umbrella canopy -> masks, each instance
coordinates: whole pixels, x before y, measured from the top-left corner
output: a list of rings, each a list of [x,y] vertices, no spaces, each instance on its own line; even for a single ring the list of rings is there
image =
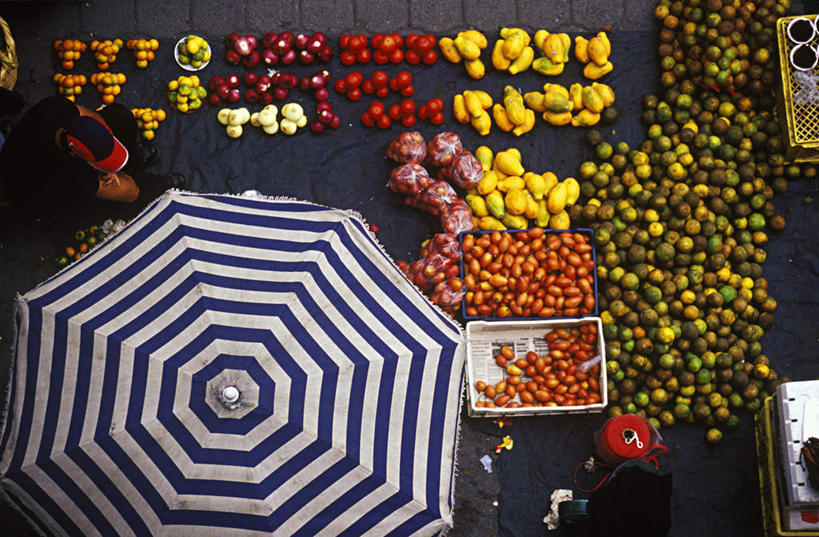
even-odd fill
[[[412,286],[373,239],[363,222],[347,212],[302,202],[169,192],[127,227],[79,261],[18,299],[16,352],[0,454],[1,489],[45,532],[60,535],[302,535],[436,535],[451,526],[454,463],[465,349],[459,326],[435,308]]]

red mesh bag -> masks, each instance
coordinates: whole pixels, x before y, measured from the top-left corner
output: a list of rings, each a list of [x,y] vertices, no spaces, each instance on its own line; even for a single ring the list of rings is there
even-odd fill
[[[391,141],[386,153],[388,157],[400,163],[422,163],[426,157],[427,151],[426,143],[420,133],[416,131],[412,131],[403,133]]]
[[[465,190],[476,186],[483,176],[483,170],[482,166],[475,156],[470,151],[465,151],[454,157],[451,164],[448,168],[447,174],[451,182],[456,186]]]
[[[456,202],[448,206],[441,214],[441,224],[443,229],[446,233],[457,234],[463,231],[469,231],[474,229],[474,225],[471,210],[464,200],[458,199]]]
[[[432,164],[442,167],[449,166],[457,155],[464,151],[460,138],[456,133],[446,131],[438,134],[428,143],[427,150],[427,161]]]
[[[392,170],[388,184],[389,188],[394,192],[410,196],[416,196],[429,187],[433,180],[428,174],[425,168],[418,164],[414,163],[408,163],[397,167]]]

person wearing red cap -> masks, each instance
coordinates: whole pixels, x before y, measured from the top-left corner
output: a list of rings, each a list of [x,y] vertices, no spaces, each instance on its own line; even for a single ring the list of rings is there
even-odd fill
[[[136,122],[129,110],[121,105],[113,104],[105,107],[99,113],[76,104],[60,95],[41,100],[27,111],[9,135],[0,152],[0,171],[6,192],[14,204],[29,205],[57,204],[63,206],[96,198],[103,200],[130,202],[136,201],[140,195],[140,187],[132,175],[145,164],[142,158],[134,156],[139,153]]]

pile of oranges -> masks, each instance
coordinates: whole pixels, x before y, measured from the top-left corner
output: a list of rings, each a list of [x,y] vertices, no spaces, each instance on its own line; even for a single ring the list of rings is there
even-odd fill
[[[94,54],[94,58],[97,63],[98,69],[105,70],[109,68],[111,63],[115,62],[117,53],[119,52],[123,45],[123,41],[118,38],[111,40],[106,40],[102,41],[94,40],[90,43],[90,47]]]
[[[53,47],[61,61],[62,68],[66,70],[70,70],[74,68],[75,63],[74,62],[80,59],[81,55],[87,48],[87,44],[79,40],[68,39],[64,40],[57,40],[53,42]]]
[[[116,96],[121,93],[121,85],[126,82],[126,76],[122,73],[116,73],[101,72],[90,75],[90,82],[94,84],[101,95],[104,104],[110,104],[114,102]]]
[[[137,126],[142,132],[142,136],[145,140],[149,141],[154,139],[156,130],[159,126],[159,122],[165,121],[166,113],[163,109],[139,108],[133,108],[131,111],[136,119]]]
[[[61,73],[55,73],[52,79],[58,86],[57,87],[58,93],[63,96],[72,101],[75,101],[75,96],[81,94],[83,86],[87,83],[87,79],[85,75],[81,74],[75,75],[65,75]]]
[[[125,42],[126,49],[132,50],[136,61],[136,66],[143,69],[147,67],[149,63],[155,59],[155,52],[159,45],[158,39],[133,39]]]

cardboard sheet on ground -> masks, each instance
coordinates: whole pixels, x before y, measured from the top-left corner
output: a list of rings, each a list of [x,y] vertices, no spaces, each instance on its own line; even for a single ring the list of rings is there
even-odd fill
[[[402,199],[385,187],[392,164],[383,154],[390,140],[406,129],[396,125],[387,131],[362,127],[359,116],[374,99],[370,95],[353,104],[331,89],[331,100],[342,121],[341,129],[318,135],[303,131],[290,138],[280,134],[270,137],[247,124],[240,140],[229,139],[216,119],[217,108],[207,106],[190,117],[172,112],[159,129],[155,143],[163,153],[157,171],[179,171],[189,176],[192,191],[236,193],[252,188],[268,195],[283,195],[356,211],[380,228],[379,239],[394,259],[415,259],[420,243],[440,229],[437,219],[403,205]],[[502,535],[520,537],[539,537],[547,534],[543,520],[553,488],[572,488],[572,470],[592,453],[592,433],[605,421],[605,415],[523,418],[502,429],[486,419],[465,419],[459,448],[454,537]],[[744,414],[742,425],[715,447],[706,445],[702,427],[679,425],[662,433],[670,450],[663,467],[674,474],[672,535],[761,536],[760,509],[751,419]],[[819,234],[815,214],[819,181],[797,180],[775,202],[789,222],[784,233],[771,236],[764,272],[770,283],[769,293],[779,302],[776,325],[765,337],[762,345],[779,372],[797,380],[819,376],[819,362],[811,355],[819,334],[819,321],[816,317],[817,295],[812,285],[819,268],[815,247]],[[447,120],[440,128],[423,121],[414,127],[428,139],[441,130],[457,131],[470,151],[484,143],[496,151],[515,146],[522,152],[524,167],[540,172],[551,170],[561,178],[576,174],[578,165],[593,156],[582,140],[588,129],[548,126],[540,118],[534,130],[519,139],[496,129],[483,139],[469,126],[456,123],[451,114],[451,96],[466,89],[485,89],[498,101],[506,83],[525,91],[540,90],[544,82],[585,83],[579,63],[573,58],[562,75],[548,78],[530,71],[513,77],[488,69],[484,80],[470,80],[463,67],[441,60],[434,66],[387,65],[383,69],[392,75],[405,68],[412,72],[418,105],[435,96],[444,99]],[[642,32],[611,32],[613,72],[601,80],[615,88],[620,119],[611,127],[598,127],[609,141],[624,141],[637,148],[645,132],[639,122],[641,95],[660,92],[655,33]],[[130,78],[118,102],[130,106],[168,108],[164,90],[168,80],[185,73],[173,63],[169,43],[163,43],[157,60],[143,73],[138,73],[125,59],[118,65]],[[222,60],[220,36],[208,36],[218,55],[200,75],[205,84],[212,76],[244,71]],[[508,434],[514,438],[514,448],[496,457],[493,474],[487,474],[479,460]],[[359,69],[366,77],[380,67],[373,65],[344,67],[335,59],[327,66],[335,78]],[[290,95],[313,114],[314,99],[296,89]],[[323,64],[285,68],[299,75],[314,74]],[[100,223],[99,218],[116,215],[77,214],[78,224]],[[89,86],[80,102],[95,103],[95,90]],[[382,101],[388,106],[402,99],[393,93]],[[549,535],[569,535],[563,528]]]

